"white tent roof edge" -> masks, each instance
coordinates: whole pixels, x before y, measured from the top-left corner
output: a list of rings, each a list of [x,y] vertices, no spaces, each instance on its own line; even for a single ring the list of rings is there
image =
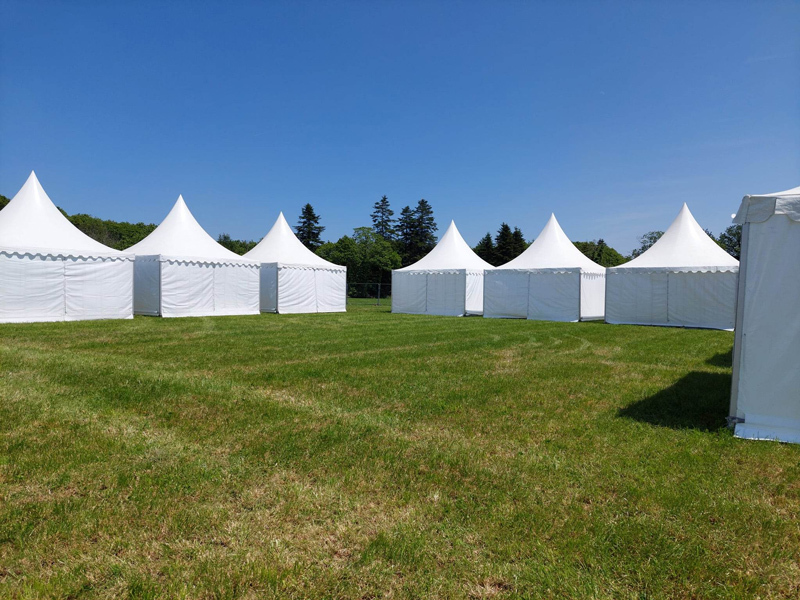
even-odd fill
[[[135,256],[127,251],[118,251],[96,241],[75,227],[54,204],[41,185],[33,170],[17,193],[0,213],[0,252],[9,255],[29,255],[126,260],[132,260]]]
[[[451,220],[449,227],[433,249],[425,256],[417,262],[393,271],[402,273],[407,272],[441,272],[466,270],[472,272],[481,272],[496,268],[480,258],[469,246],[463,238],[457,228],[455,222]]]
[[[742,224],[746,222],[763,222],[775,214],[782,214],[795,221],[800,221],[800,186],[785,191],[768,194],[754,195],[745,195],[733,220],[736,224]]]
[[[339,271],[347,270],[345,266],[337,265],[322,258],[309,249],[300,241],[292,230],[281,211],[275,222],[268,232],[256,246],[243,256],[248,259],[256,261],[261,264],[267,264],[276,263],[282,266],[297,267],[306,267]]]

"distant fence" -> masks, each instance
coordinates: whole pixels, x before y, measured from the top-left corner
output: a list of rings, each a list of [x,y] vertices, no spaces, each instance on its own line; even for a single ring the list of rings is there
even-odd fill
[[[347,287],[347,300],[348,304],[373,304],[381,306],[384,305],[391,306],[391,283],[368,282],[364,283],[356,283],[348,282]]]

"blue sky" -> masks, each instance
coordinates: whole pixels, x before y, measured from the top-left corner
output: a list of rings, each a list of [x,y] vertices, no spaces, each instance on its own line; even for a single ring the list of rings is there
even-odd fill
[[[505,221],[534,237],[553,211],[573,241],[601,238],[627,254],[642,232],[666,228],[686,200],[701,224],[717,232],[726,227],[743,194],[776,191],[800,185],[800,3],[644,2],[268,2],[0,2],[0,193],[11,197],[34,168],[52,199],[65,210],[120,220],[160,222],[180,192],[208,233],[256,240],[265,234],[281,209],[293,225],[303,203],[310,202],[322,217],[326,239],[335,239],[368,222],[372,204],[386,193],[396,211],[424,197],[432,203],[441,231],[453,217],[470,245]]]

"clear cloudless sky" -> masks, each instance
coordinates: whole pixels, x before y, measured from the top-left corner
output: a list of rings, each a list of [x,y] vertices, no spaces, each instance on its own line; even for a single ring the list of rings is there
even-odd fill
[[[554,211],[571,240],[603,239],[626,254],[643,232],[666,228],[686,200],[701,225],[717,232],[726,228],[744,193],[768,193],[800,185],[800,2],[393,2],[24,1],[0,0],[0,193],[13,197],[33,168],[54,202],[70,213],[84,212],[106,219],[160,222],[180,193],[209,234],[259,240],[282,209],[292,225],[307,201],[321,214],[325,239],[334,239],[370,222],[371,205],[385,193],[396,211],[425,197],[432,203],[441,233],[453,218],[470,245],[505,221],[534,238]]]

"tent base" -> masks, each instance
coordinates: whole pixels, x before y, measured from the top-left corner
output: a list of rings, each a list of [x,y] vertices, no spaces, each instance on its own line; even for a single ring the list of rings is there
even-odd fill
[[[654,323],[636,322],[614,321],[610,321],[606,318],[606,323],[613,325],[629,325],[642,326],[665,327],[696,329],[702,329],[726,331],[734,331],[734,328],[727,328],[708,325],[687,324],[671,323]]]
[[[743,439],[767,441],[773,441],[789,443],[800,444],[800,427],[796,426],[784,426],[754,422],[746,423],[736,423],[734,436]]]

